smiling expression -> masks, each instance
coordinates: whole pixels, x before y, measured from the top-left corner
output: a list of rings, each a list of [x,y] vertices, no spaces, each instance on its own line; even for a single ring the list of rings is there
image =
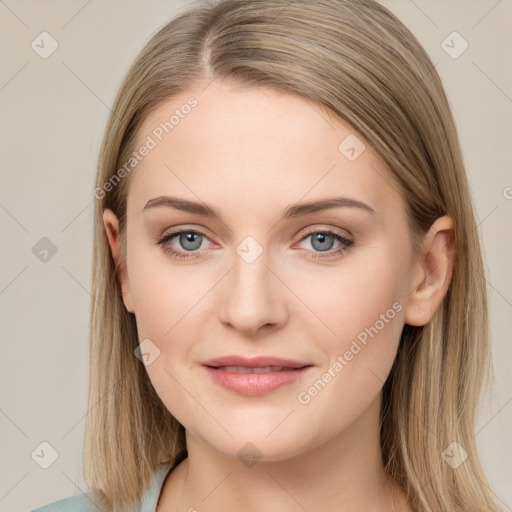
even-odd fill
[[[138,134],[139,142],[193,94],[198,106],[158,143],[132,173],[127,205],[127,280],[124,284],[124,303],[136,316],[139,340],[148,340],[158,355],[146,368],[153,386],[171,413],[191,432],[224,453],[233,455],[250,440],[268,460],[288,457],[321,444],[355,423],[367,408],[378,403],[379,392],[390,371],[398,347],[408,293],[417,285],[411,278],[413,255],[408,233],[405,205],[400,189],[380,158],[349,125],[305,98],[268,89],[240,88],[216,81],[204,90],[190,91],[161,104],[142,124]],[[303,364],[308,368],[276,371],[279,361],[253,361],[252,366],[266,365],[265,373],[240,374],[241,368],[208,368],[204,363],[225,356],[250,358],[263,357],[282,358]],[[348,158],[342,142],[347,140],[366,145],[355,159]],[[367,342],[357,351],[352,347],[365,331]],[[325,382],[319,393],[307,392],[318,380]],[[297,399],[301,392],[311,398],[306,404]],[[343,357],[342,369],[334,363]]]

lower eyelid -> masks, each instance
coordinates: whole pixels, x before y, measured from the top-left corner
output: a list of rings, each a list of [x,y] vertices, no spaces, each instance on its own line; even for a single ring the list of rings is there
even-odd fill
[[[308,233],[302,236],[298,243],[302,242],[307,239],[307,238],[319,233],[331,236],[340,242],[340,246],[336,249],[332,249],[325,251],[319,251],[304,249],[305,251],[313,253],[317,257],[322,257],[325,253],[325,257],[332,256],[349,249],[354,244],[354,240],[344,236],[339,233],[332,231],[319,229]],[[183,233],[193,233],[201,236],[211,243],[213,243],[207,235],[199,231],[192,229],[183,229],[169,233],[157,240],[157,244],[162,246],[163,250],[171,254],[177,255],[175,254],[188,255],[192,258],[197,254],[200,254],[207,249],[197,249],[192,251],[188,251],[181,249],[176,249],[173,247],[166,249],[165,244],[170,244],[170,240]]]

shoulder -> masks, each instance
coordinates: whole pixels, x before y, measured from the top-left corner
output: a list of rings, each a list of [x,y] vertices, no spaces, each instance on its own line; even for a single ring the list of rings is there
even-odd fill
[[[98,508],[90,497],[84,494],[68,497],[45,505],[29,512],[98,512]]]
[[[30,511],[31,512],[100,512],[100,508],[96,504],[92,496],[91,491],[59,500]],[[140,512],[154,512],[162,489],[162,485],[172,466],[170,462],[166,462],[158,465],[155,471],[152,481],[143,496],[140,502],[136,504],[136,510]]]

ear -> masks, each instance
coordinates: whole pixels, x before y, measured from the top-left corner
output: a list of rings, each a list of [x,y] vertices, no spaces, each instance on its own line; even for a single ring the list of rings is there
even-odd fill
[[[105,209],[103,213],[103,222],[107,235],[112,255],[117,269],[116,276],[119,280],[121,286],[123,301],[127,310],[131,313],[134,313],[134,309],[128,275],[126,264],[121,258],[119,240],[119,223],[117,217],[111,209]]]
[[[421,326],[427,324],[440,306],[448,290],[452,275],[454,254],[454,222],[450,216],[444,216],[437,219],[432,225],[424,239],[421,257],[415,262],[411,276],[410,287],[405,309],[404,322],[412,326]]]

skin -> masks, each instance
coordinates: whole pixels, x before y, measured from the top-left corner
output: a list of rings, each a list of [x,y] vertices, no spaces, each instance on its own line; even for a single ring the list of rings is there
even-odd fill
[[[403,325],[425,325],[441,304],[450,283],[453,222],[449,216],[438,219],[425,236],[421,258],[413,255],[407,230],[405,204],[399,188],[388,169],[369,145],[353,162],[338,150],[339,143],[355,130],[318,105],[291,94],[215,81],[205,89],[198,88],[164,103],[140,126],[139,142],[193,94],[199,105],[136,166],[128,193],[127,254],[119,275],[125,307],[136,316],[139,340],[149,338],[161,353],[146,369],[154,387],[164,404],[185,428],[189,457],[170,473],[162,489],[157,512],[170,512],[180,510],[247,511],[412,511],[403,492],[384,473],[379,442],[379,415],[382,387],[393,365]],[[200,363],[227,354],[285,356],[315,365],[307,377],[261,396],[244,396],[221,388],[211,380]],[[371,326],[398,301],[402,308],[308,404],[301,404],[296,397],[319,379],[362,331]],[[179,260],[166,253],[156,240],[178,228],[201,230],[204,236],[196,258]],[[278,220],[285,206],[339,196],[356,199],[374,208],[375,215],[356,207],[332,208],[292,219]],[[142,212],[148,200],[165,194],[209,204],[220,211],[222,221],[163,206]],[[115,262],[120,262],[118,220],[112,211],[104,210],[104,225]],[[345,252],[335,253],[342,243],[329,238],[321,246],[306,231],[311,228],[336,232],[355,241]],[[264,252],[249,264],[235,250],[248,235],[255,239]],[[261,458],[249,468],[236,454],[248,441],[256,446]],[[177,235],[167,244],[186,254],[187,241]],[[310,255],[328,253],[329,257],[313,259]]]

